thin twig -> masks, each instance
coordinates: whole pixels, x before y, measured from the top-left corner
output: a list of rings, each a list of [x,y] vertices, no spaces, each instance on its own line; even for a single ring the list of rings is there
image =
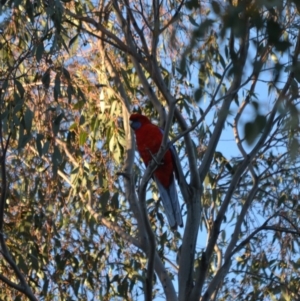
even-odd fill
[[[179,5],[174,14],[171,18],[167,23],[166,25],[161,28],[159,32],[160,34],[165,30],[173,23],[178,19],[179,15],[179,13],[185,1],[186,0],[182,0]]]

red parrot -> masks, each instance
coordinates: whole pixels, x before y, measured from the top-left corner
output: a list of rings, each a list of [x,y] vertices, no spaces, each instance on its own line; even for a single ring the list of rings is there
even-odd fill
[[[183,224],[177,192],[175,184],[174,173],[176,173],[176,166],[174,158],[174,154],[175,150],[174,147],[170,147],[165,154],[162,161],[153,173],[153,177],[157,185],[163,204],[166,215],[171,228],[177,229],[177,225],[182,228]],[[151,123],[147,117],[143,115],[135,113],[130,116],[130,124],[135,133],[137,148],[144,163],[147,167],[154,155],[158,152],[162,142],[163,136],[163,131],[157,126]]]

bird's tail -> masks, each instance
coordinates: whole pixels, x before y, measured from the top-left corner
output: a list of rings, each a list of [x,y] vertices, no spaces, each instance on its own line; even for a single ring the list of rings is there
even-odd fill
[[[174,178],[171,182],[170,187],[166,188],[154,177],[156,183],[162,200],[164,209],[170,226],[172,229],[176,229],[178,225],[182,228],[183,224],[180,207],[178,199],[178,196]]]

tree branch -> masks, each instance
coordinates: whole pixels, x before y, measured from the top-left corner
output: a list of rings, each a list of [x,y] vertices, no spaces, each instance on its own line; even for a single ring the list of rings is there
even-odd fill
[[[152,0],[153,16],[153,22],[154,24],[152,32],[152,55],[153,59],[156,60],[157,56],[157,47],[159,38],[160,30],[160,17],[159,13],[160,11],[160,7],[159,0]]]
[[[135,57],[140,61],[143,61],[142,56],[138,54],[134,48],[129,47],[121,40],[115,35],[113,33],[106,29],[106,27],[92,18],[86,16],[82,16],[74,14],[74,13],[67,9],[66,8],[65,12],[67,15],[77,20],[83,21],[93,25],[96,29],[103,33],[106,36],[112,40],[112,41],[100,36],[96,36],[100,39],[123,51],[124,52],[129,54]],[[70,22],[75,26],[77,27],[79,26],[75,24],[70,20],[67,21]],[[94,35],[91,31],[89,34]],[[85,30],[84,28],[80,27],[79,28]]]
[[[24,276],[20,270],[16,263],[12,257],[7,247],[4,234],[3,235],[4,212],[6,201],[7,192],[6,167],[6,155],[9,143],[10,137],[9,133],[8,138],[4,144],[3,136],[2,121],[0,121],[0,138],[1,150],[2,152],[0,161],[1,169],[1,180],[2,188],[0,202],[0,238],[1,252],[4,258],[14,272],[16,276],[20,281],[20,285],[15,284],[13,287],[14,288],[21,292],[26,296],[32,301],[37,301],[37,299],[34,295],[31,289],[26,281]],[[13,282],[11,282],[3,276],[1,279],[2,280],[10,286]]]
[[[248,244],[251,239],[260,231],[264,229],[267,224],[279,211],[278,210],[275,214],[268,218],[262,226],[257,229],[246,239],[237,247],[229,254],[225,255],[225,260],[223,265],[219,271],[217,273],[210,283],[206,291],[201,299],[201,301],[209,301],[212,294],[218,284],[223,280],[231,265],[232,259],[231,259],[233,255],[241,249],[244,245]]]
[[[132,173],[132,168],[134,163],[135,143],[131,129],[129,124],[130,106],[130,102],[126,93],[123,85],[119,76],[119,73],[116,68],[109,56],[107,52],[105,52],[104,47],[100,47],[100,52],[104,63],[107,69],[108,70],[116,88],[119,93],[117,93],[113,90],[117,98],[119,99],[123,106],[122,112],[123,116],[123,123],[124,127],[126,144],[125,149],[125,163],[123,169],[124,173],[129,176],[124,177],[124,181],[126,194],[126,197],[129,202],[130,208],[134,215],[137,221],[138,225],[138,231],[139,239],[145,238],[145,230],[141,210],[135,191],[134,181]]]
[[[163,127],[165,120],[165,113],[164,109],[162,105],[155,94],[144,73],[140,64],[141,60],[137,59],[136,56],[132,55],[131,58],[137,73],[140,81],[144,88],[144,90],[147,95],[159,114],[161,123],[161,127]],[[115,0],[114,8],[115,6],[117,16],[122,26],[122,29],[127,41],[131,48],[135,48],[133,40],[129,26],[123,17],[120,11],[116,2]],[[143,66],[148,70],[149,70],[149,66],[145,63],[143,63]]]
[[[174,14],[169,21],[168,21],[166,25],[161,28],[159,32],[160,34],[164,31],[172,24],[178,20],[179,14],[182,7],[185,1],[183,0],[182,0],[179,5]]]
[[[233,97],[232,92],[238,89],[240,85],[243,72],[242,71],[245,64],[249,45],[249,31],[248,25],[240,42],[240,54],[239,59],[235,63],[237,69],[231,86],[227,93],[228,97],[225,98],[214,130],[200,167],[199,170],[201,180],[204,179],[210,167],[212,159],[226,120]],[[240,176],[248,165],[244,163],[240,167],[238,172],[236,172],[232,180],[227,193],[219,211],[216,219],[214,222],[208,244],[205,252],[203,252],[201,263],[201,267],[196,278],[195,287],[194,287],[191,300],[199,300],[211,257],[218,237],[223,217],[227,209],[229,202],[237,184]],[[249,22],[246,19],[245,22]],[[245,163],[248,160],[244,160]]]
[[[162,141],[160,148],[154,159],[150,163],[146,169],[145,173],[141,181],[139,189],[139,199],[141,206],[142,210],[142,214],[145,224],[146,231],[148,236],[148,260],[147,279],[146,284],[146,288],[145,301],[152,301],[152,285],[153,277],[154,257],[156,250],[155,236],[151,227],[148,217],[147,209],[146,204],[146,188],[149,181],[154,171],[163,158],[164,154],[165,154],[169,147],[167,142],[175,107],[175,103],[169,107],[170,109],[166,124]]]
[[[232,250],[231,254],[227,256],[227,260],[228,260],[235,254],[239,251],[246,245],[247,245],[252,238],[258,233],[264,229],[266,229],[265,228],[270,220],[279,214],[280,210],[277,210],[274,214],[269,217],[263,224],[254,231],[245,239],[238,245]]]
[[[150,57],[150,54],[148,46],[146,41],[144,32],[140,29],[136,21],[136,19],[133,14],[131,7],[130,9],[130,4],[128,0],[125,0],[126,5],[129,16],[135,30],[138,34],[140,39],[141,39],[142,44],[144,53],[145,53],[146,57]]]

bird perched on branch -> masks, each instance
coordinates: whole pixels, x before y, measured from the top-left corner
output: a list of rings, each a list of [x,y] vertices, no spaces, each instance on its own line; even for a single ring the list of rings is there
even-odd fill
[[[172,145],[166,152],[161,163],[159,163],[153,174],[153,177],[157,185],[163,204],[166,215],[171,228],[176,229],[178,225],[182,228],[183,224],[175,182],[175,176],[177,173],[177,167],[175,161],[175,149]],[[147,117],[143,115],[135,113],[130,116],[130,124],[135,133],[137,148],[143,161],[147,167],[154,155],[159,151],[163,137],[163,130],[151,123]]]

